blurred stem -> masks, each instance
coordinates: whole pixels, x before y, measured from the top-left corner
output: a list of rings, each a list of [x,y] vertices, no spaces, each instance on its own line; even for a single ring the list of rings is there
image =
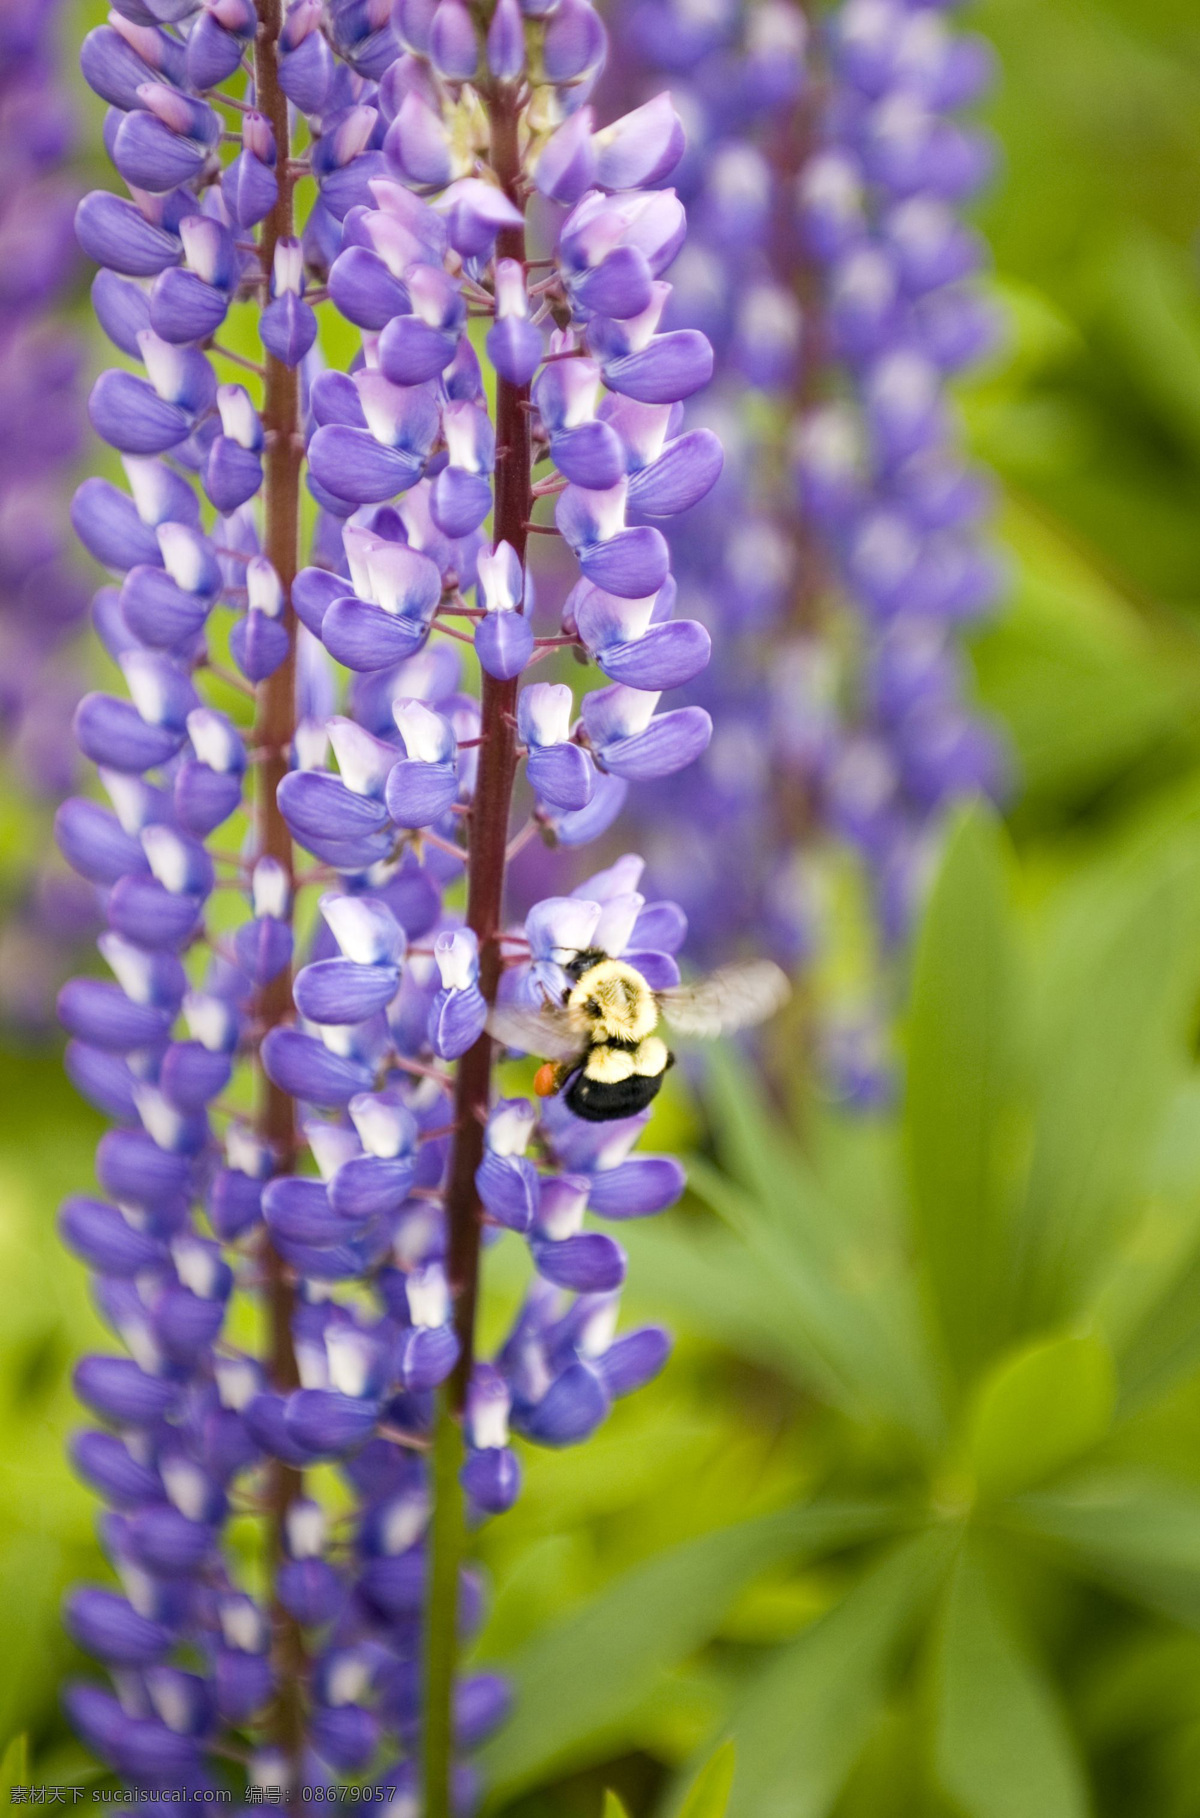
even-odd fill
[[[448,1385],[438,1394],[431,1462],[433,1505],[429,1562],[423,1779],[424,1789],[423,1818],[451,1818],[452,1794],[454,1686],[457,1662],[458,1582],[464,1547],[464,1500],[459,1478],[463,1455],[462,1429],[452,1406],[452,1392]]]
[[[809,30],[810,49],[805,87],[794,110],[783,120],[768,149],[777,180],[773,241],[780,271],[791,271],[793,291],[801,312],[802,340],[796,379],[786,406],[790,421],[802,420],[830,394],[830,353],[823,271],[801,242],[793,207],[797,180],[821,144],[828,101],[828,80],[812,54],[820,42],[820,20],[813,0],[800,0]],[[818,1059],[820,1002],[809,968],[803,966],[789,1004],[766,1037],[767,1075],[777,1099],[801,1130],[806,1126],[813,1099]],[[820,639],[829,632],[829,595],[834,581],[822,536],[802,505],[790,522],[797,556],[788,610],[788,631],[805,638]],[[824,832],[821,805],[812,779],[785,773],[776,790],[775,811],[780,842],[807,852],[820,845]]]
[[[295,729],[296,623],[290,595],[298,563],[299,501],[302,455],[298,373],[266,353],[262,419],[266,437],[264,486],[265,552],[276,571],[283,591],[290,651],[282,665],[256,689],[255,741],[261,750],[256,799],[256,854],[276,859],[295,886],[291,836],[277,803],[277,789],[288,768]],[[263,225],[260,246],[261,268],[270,279],[277,242],[294,234],[294,180],[288,164],[289,132],[287,100],[279,84],[277,43],[282,22],[282,0],[257,0],[258,25],[253,63],[257,106],[272,124],[279,153],[277,202]],[[304,1639],[294,1617],[274,1603],[272,1660],[277,1690],[272,1724],[274,1740],[297,1779],[303,1738]],[[284,1395],[300,1385],[292,1337],[294,1290],[289,1271],[264,1233],[263,1256],[269,1324],[269,1368],[272,1387]],[[259,1066],[257,1130],[271,1148],[275,1172],[288,1173],[295,1164],[297,1146],[294,1103],[289,1095],[266,1079]],[[270,1490],[272,1574],[284,1555],[288,1509],[303,1492],[302,1473],[276,1459],[271,1466]],[[290,1017],[292,977],[289,966],[260,991],[259,1012],[263,1034]]]
[[[460,1355],[439,1406],[435,1445],[425,1720],[425,1818],[449,1818],[454,1674],[456,1661],[456,1583],[463,1542],[462,1494],[457,1475],[464,1445],[460,1426],[473,1367],[482,1213],[475,1177],[484,1154],[484,1133],[491,1096],[493,1044],[486,1031],[460,1061],[456,1080],[453,1149],[447,1195],[447,1267]],[[467,923],[479,942],[481,992],[493,1003],[501,971],[500,945],[509,823],[516,766],[515,712],[518,682],[483,676],[480,759],[468,837]],[[524,565],[532,499],[528,389],[497,378],[494,544],[508,541]],[[517,101],[512,86],[496,83],[487,94],[492,168],[506,194],[523,211]],[[498,237],[497,257],[525,261],[524,226],[504,228]]]

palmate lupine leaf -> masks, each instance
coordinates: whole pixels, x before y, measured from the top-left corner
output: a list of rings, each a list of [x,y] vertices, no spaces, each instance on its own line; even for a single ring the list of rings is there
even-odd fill
[[[968,1544],[954,1566],[935,1643],[935,1757],[938,1777],[966,1818],[1085,1818],[1092,1808],[1070,1735],[1046,1677],[1019,1647],[1008,1627],[981,1551]]]
[[[556,1766],[581,1760],[639,1707],[662,1671],[676,1664],[709,1638],[738,1591],[761,1571],[790,1556],[831,1551],[887,1530],[898,1517],[884,1504],[849,1502],[800,1506],[707,1534],[645,1561],[562,1622],[543,1632],[502,1664],[516,1691],[513,1717],[481,1755],[489,1786],[499,1797],[510,1794]]]
[[[1018,1223],[1018,1317],[1027,1328],[1054,1323],[1086,1306],[1121,1220],[1129,1215],[1172,1079],[1181,1066],[1197,966],[1195,931],[1200,878],[1195,862],[1184,862],[1168,847],[1157,865],[1140,874],[1133,889],[1113,892],[1114,911],[1080,941],[1086,952],[1059,970],[1044,967],[1041,980],[1045,1010],[1038,1065],[1036,1127],[1029,1183]]]
[[[937,1590],[953,1553],[954,1538],[949,1531],[931,1530],[901,1542],[865,1574],[838,1605],[796,1641],[778,1653],[751,1684],[729,1727],[737,1749],[737,1768],[728,1810],[729,1818],[824,1818],[833,1808],[882,1707],[897,1654]]]
[[[1049,1543],[1060,1560],[1075,1572],[1094,1579],[1191,1628],[1200,1630],[1200,1494],[1193,1488],[1160,1476],[1127,1473],[1090,1475],[1062,1488],[1024,1496],[1009,1504],[1004,1517],[1016,1530]]]
[[[1002,854],[992,829],[971,814],[950,839],[922,938],[909,1031],[908,1185],[918,1203],[904,1235],[902,1174],[885,1142],[857,1187],[819,1124],[801,1158],[754,1106],[736,1064],[717,1072],[713,1103],[724,1173],[701,1163],[693,1189],[721,1222],[681,1217],[649,1234],[651,1289],[700,1331],[786,1373],[827,1404],[887,1428],[893,1395],[909,1398],[913,1377],[937,1383],[937,1361],[921,1312],[933,1307],[963,1404],[927,1472],[933,1500],[961,1485],[963,1526],[865,1552],[842,1603],[747,1674],[726,1731],[739,1747],[728,1818],[825,1818],[852,1796],[889,1724],[900,1722],[914,1801],[939,1813],[948,1797],[961,1818],[1083,1818],[1090,1809],[1084,1776],[1045,1671],[1011,1629],[1002,1588],[1032,1547],[1061,1574],[1092,1580],[1200,1629],[1200,1495],[1144,1480],[1061,1482],[1103,1445],[1112,1427],[1118,1376],[1108,1331],[1127,1348],[1171,1290],[1172,1268],[1151,1269],[1123,1315],[1110,1288],[1152,1209],[1170,1200],[1174,1279],[1186,1282],[1194,1162],[1176,1154],[1174,1180],[1164,1179],[1158,1128],[1187,1065],[1182,1033],[1195,964],[1186,932],[1200,905],[1200,880],[1175,821],[1143,836],[1134,864],[1110,857],[1055,913],[1023,1013]],[[1162,1366],[1177,1371],[1191,1341],[1182,1285]],[[914,1457],[886,1447],[874,1460],[904,1496]],[[987,1551],[956,1565],[945,1599],[936,1592],[956,1546],[975,1549],[985,1528]],[[1016,1177],[1029,1148],[1036,1156],[1032,1188]],[[1026,1222],[1038,1191],[1045,1228]],[[666,1808],[678,1818],[686,1776]],[[914,1652],[934,1678],[909,1670]],[[897,1382],[880,1384],[891,1359]]]
[[[1111,1423],[1117,1391],[1112,1355],[1099,1335],[1081,1334],[1034,1340],[999,1360],[981,1384],[970,1415],[967,1438],[968,1459],[981,1496],[1004,1497],[1038,1484],[1089,1452],[1104,1437]]]
[[[915,1784],[934,1778],[966,1818],[1078,1818],[1089,1810],[1071,1743],[1043,1674],[1011,1632],[1000,1586],[976,1555],[955,1566],[961,1528],[944,1528],[896,1543],[914,1458],[893,1448],[876,1459],[895,1484],[898,1512],[832,1513],[836,1528],[784,1537],[787,1523],[827,1520],[814,1506],[704,1536],[647,1560],[560,1624],[510,1654],[519,1693],[515,1722],[490,1746],[488,1773],[500,1799],[557,1770],[599,1760],[627,1745],[661,1678],[713,1635],[738,1588],[771,1563],[859,1538],[885,1541],[862,1558],[841,1602],[801,1635],[748,1667],[728,1727],[739,1753],[726,1818],[828,1818],[858,1774],[888,1712],[904,1709]],[[978,1199],[1010,1165],[1008,1091],[995,1050],[959,1056],[952,1035],[957,1006],[918,980],[911,1036],[923,1102],[908,1130],[910,1174],[926,1197],[906,1253],[897,1177],[884,1150],[871,1177],[876,1210],[848,1210],[827,1182],[821,1133],[803,1159],[758,1114],[736,1065],[721,1069],[714,1098],[729,1176],[701,1165],[694,1186],[718,1219],[680,1218],[632,1235],[642,1287],[710,1338],[785,1373],[827,1404],[885,1427],[913,1381],[937,1382],[917,1289],[918,1273],[942,1309],[956,1279],[968,1293],[971,1256],[947,1225],[955,1206],[974,1233]],[[1114,1362],[1102,1338],[1083,1329],[1039,1329],[994,1354],[1012,1312],[1000,1198],[986,1294],[975,1303],[993,1355],[935,1460],[927,1459],[931,1483],[969,1473],[999,1565],[1035,1545],[1058,1566],[1200,1627],[1200,1497],[1160,1483],[1104,1480],[1021,1495],[1083,1459],[1107,1436],[1114,1406]],[[1085,930],[1063,917],[1052,965],[1044,964],[1035,1008],[1050,1051],[1089,1071],[1074,1095],[1042,1074],[1042,1108],[1065,1105],[1074,1117],[1074,1150],[1062,1139],[1059,1187],[1068,1190],[1067,1155],[1081,1155],[1087,1193],[1064,1215],[1064,1232],[1099,1279],[1116,1268],[1113,1225],[1137,1216],[1158,1109],[1141,1095],[1140,1066],[1171,1087],[1189,962],[1162,909],[1185,920],[1196,879],[1163,839],[1136,876],[1111,873],[1089,892]],[[1005,941],[1004,868],[989,828],[968,818],[949,847],[917,970],[945,963],[967,995],[980,985],[994,1015],[1001,986],[971,939]],[[1135,1151],[1110,1202],[1102,1169],[1122,1158],[1086,1121],[1105,1107]],[[912,1645],[935,1666],[931,1733],[913,1718]],[[996,1065],[995,1099],[965,1103],[960,1069]],[[1139,983],[1113,995],[1110,970],[1132,963]],[[988,1358],[965,1342],[957,1353],[963,1376]],[[1125,1045],[1100,1066],[1083,1042]],[[695,1765],[666,1806],[678,1818]],[[1158,941],[1158,961],[1147,966],[1142,949]]]
[[[922,926],[909,1014],[904,1119],[915,1240],[946,1351],[961,1375],[967,1376],[995,1344],[1003,1311],[997,1289],[1008,1275],[1015,1122],[1017,971],[1000,832],[994,816],[978,806],[966,812],[952,831]]]

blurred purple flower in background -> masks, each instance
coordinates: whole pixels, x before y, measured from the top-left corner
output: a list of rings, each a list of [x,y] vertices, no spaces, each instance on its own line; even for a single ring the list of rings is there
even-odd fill
[[[888,959],[907,935],[947,803],[968,793],[1003,791],[1006,761],[996,733],[970,709],[960,636],[995,605],[1003,581],[983,528],[990,490],[962,455],[948,385],[992,346],[996,324],[976,284],[985,249],[960,212],[991,168],[988,140],[956,118],[987,85],[991,63],[982,41],[954,30],[944,7],[926,0],[850,0],[813,20],[789,0],[691,10],[670,0],[626,0],[618,12],[617,57],[606,83],[627,107],[666,78],[689,135],[686,157],[672,180],[688,205],[692,233],[674,268],[665,330],[702,329],[715,349],[717,383],[687,411],[686,426],[715,425],[727,450],[724,473],[711,498],[669,530],[681,610],[709,626],[721,655],[690,690],[717,722],[710,748],[655,810],[645,841],[653,877],[687,909],[693,953],[706,959],[740,941],[766,942],[787,966],[821,966],[845,848],[862,859],[878,950],[854,1001],[817,993],[824,1070],[838,1094],[868,1106],[889,1092],[886,1040]]]
[[[62,5],[36,2],[0,8],[0,421],[5,432],[0,440],[0,753],[13,781],[25,794],[30,830],[25,846],[40,857],[46,843],[34,821],[42,804],[55,802],[73,785],[78,765],[68,729],[81,688],[70,645],[86,613],[87,594],[71,556],[67,508],[68,477],[79,452],[83,422],[80,348],[59,315],[80,262],[71,226],[76,195],[67,167],[76,139],[69,95],[62,77]],[[52,1018],[53,994],[72,952],[97,925],[93,894],[61,867],[36,862],[30,870],[5,880],[9,897],[0,927],[0,1017],[37,1030]]]
[[[581,1119],[549,1080],[543,1109],[496,1095],[488,1009],[562,1002],[581,954],[619,959],[654,991],[677,983],[683,914],[641,893],[642,860],[628,856],[507,925],[507,858],[536,839],[575,848],[609,830],[629,791],[682,770],[709,744],[708,712],[659,702],[709,660],[705,629],[677,616],[663,521],[698,503],[721,471],[716,437],[681,428],[679,403],[706,383],[713,357],[703,334],[665,321],[686,215],[666,181],[684,151],[681,124],[665,100],[598,131],[587,98],[604,61],[605,31],[586,0],[496,8],[484,37],[461,0],[387,6],[234,0],[123,1],[82,47],[86,80],[110,104],[104,139],[130,196],[93,191],[76,214],[100,324],[123,358],[91,390],[91,423],[120,456],[128,487],[89,477],[73,503],[78,536],[111,576],[92,613],[128,694],[88,694],[74,726],[109,800],[72,797],[57,816],[61,850],[104,901],[106,978],[75,979],[59,998],[73,1080],[114,1122],[96,1157],[100,1193],[63,1207],[63,1237],[96,1272],[96,1301],[128,1354],[84,1358],[76,1387],[100,1425],[78,1438],[75,1462],[111,1505],[102,1534],[122,1591],[84,1587],[69,1600],[71,1634],[111,1670],[114,1690],[78,1683],[66,1695],[77,1730],[104,1761],[137,1784],[206,1787],[232,1734],[254,1785],[297,1787],[367,1773],[431,1816],[471,1806],[471,1775],[449,1767],[504,1716],[506,1689],[490,1674],[455,1680],[456,1639],[478,1626],[481,1589],[462,1563],[461,1481],[472,1520],[509,1508],[521,1482],[509,1428],[546,1446],[578,1443],[666,1360],[666,1334],[617,1326],[625,1253],[589,1221],[652,1215],[683,1191],[678,1163],[632,1152],[649,1114]],[[530,1285],[507,1342],[489,1363],[472,1350],[481,1240],[523,1239]],[[579,575],[553,632],[534,636],[530,530],[561,538]],[[606,1053],[606,1084],[647,1105],[669,1061],[664,1044],[641,1029]],[[315,312],[332,307],[362,335],[349,372],[324,366]],[[237,1511],[263,1517],[262,1582],[245,1582],[225,1526]],[[554,665],[593,656],[608,682],[578,702]],[[351,1501],[333,1521],[306,1473],[338,1464]],[[316,510],[309,565],[298,566],[303,464]],[[257,1297],[269,1336],[256,1350],[239,1305]],[[530,194],[544,255],[527,258],[524,215]],[[484,347],[498,375],[493,416],[479,360]],[[510,829],[514,783],[527,818]]]
[[[974,282],[985,264],[985,247],[958,212],[991,172],[990,144],[954,116],[979,95],[991,73],[991,58],[980,39],[954,33],[935,7],[848,0],[829,22],[830,98],[826,137],[799,175],[797,201],[801,237],[822,275],[828,350],[846,376],[844,396],[809,410],[799,425],[793,454],[800,501],[831,549],[836,575],[862,618],[861,673],[852,730],[826,782],[830,821],[863,851],[871,870],[883,942],[892,946],[907,932],[942,807],[955,797],[1002,789],[1005,765],[995,735],[965,707],[957,637],[994,606],[1003,585],[1000,568],[979,527],[991,504],[986,479],[964,461],[947,392],[947,383],[993,347],[998,324]]]

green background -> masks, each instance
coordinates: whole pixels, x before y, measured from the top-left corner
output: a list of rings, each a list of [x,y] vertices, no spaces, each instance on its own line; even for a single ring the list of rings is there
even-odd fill
[[[1001,147],[1000,175],[980,209],[1009,326],[1006,347],[960,399],[970,444],[1001,478],[996,527],[1012,574],[1006,610],[975,642],[980,699],[1007,724],[1020,783],[1003,830],[977,815],[955,826],[917,951],[901,1039],[910,1087],[897,1115],[853,1123],[812,1108],[799,1146],[768,1126],[737,1068],[717,1068],[704,1105],[669,1104],[655,1140],[698,1151],[688,1204],[631,1237],[630,1312],[665,1318],[681,1335],[669,1370],[580,1452],[529,1457],[527,1494],[482,1540],[493,1592],[482,1652],[514,1672],[519,1713],[487,1752],[496,1810],[532,1818],[598,1818],[609,1785],[635,1818],[678,1811],[681,1789],[724,1734],[738,1745],[730,1818],[1065,1818],[1200,1814],[1200,685],[1200,22],[1192,0],[992,0],[963,16],[996,44],[1001,71],[987,115]],[[98,1569],[93,1504],[63,1465],[72,1357],[101,1339],[81,1268],[58,1249],[52,1221],[62,1194],[88,1185],[98,1124],[64,1085],[55,1053],[28,1042],[0,1054],[0,1737],[29,1732],[35,1780],[79,1781],[90,1770],[61,1724],[56,1687],[76,1663],[57,1626],[62,1587]],[[8,877],[28,860],[32,823],[10,804],[0,819]]]

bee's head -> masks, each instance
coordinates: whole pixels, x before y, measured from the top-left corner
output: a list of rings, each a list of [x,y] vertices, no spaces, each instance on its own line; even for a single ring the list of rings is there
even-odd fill
[[[600,949],[585,949],[579,951],[563,968],[574,983],[577,983],[582,976],[595,965],[611,957]]]

